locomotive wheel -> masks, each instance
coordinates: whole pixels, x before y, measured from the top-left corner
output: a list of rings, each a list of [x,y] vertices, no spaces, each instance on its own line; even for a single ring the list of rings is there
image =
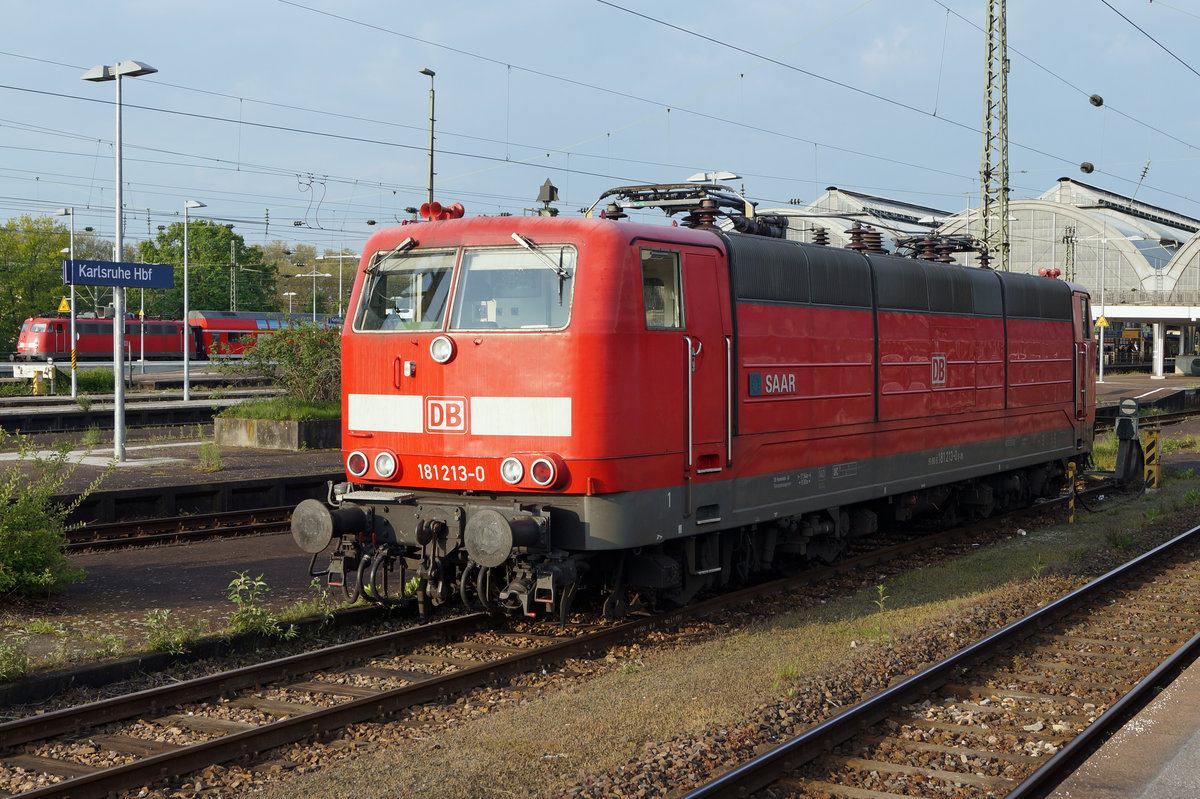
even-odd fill
[[[845,540],[834,536],[816,536],[809,540],[807,547],[807,555],[812,558],[826,565],[832,565],[839,560],[845,547]]]
[[[605,599],[603,606],[603,616],[608,619],[618,619],[623,617],[628,610],[627,589],[627,581],[625,577],[626,556],[621,554],[617,563],[611,591]]]
[[[603,606],[603,614],[604,618],[614,620],[622,618],[626,615],[629,609],[629,603],[626,591],[623,587],[619,592],[615,590],[606,597]]]

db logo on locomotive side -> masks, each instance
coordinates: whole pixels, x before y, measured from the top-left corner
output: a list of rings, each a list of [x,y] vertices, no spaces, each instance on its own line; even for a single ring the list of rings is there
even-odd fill
[[[945,354],[933,354],[931,360],[931,384],[934,386],[945,386],[947,382],[947,358]]]
[[[465,433],[467,429],[467,400],[462,397],[427,397],[425,401],[424,418],[424,426],[425,432],[438,433]]]

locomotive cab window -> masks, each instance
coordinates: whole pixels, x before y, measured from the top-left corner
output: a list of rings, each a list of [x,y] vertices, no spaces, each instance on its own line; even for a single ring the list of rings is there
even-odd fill
[[[524,330],[565,329],[570,319],[576,256],[575,249],[562,245],[539,244],[535,251],[513,247],[468,249],[464,251],[452,312],[451,328],[458,330],[489,329]]]
[[[641,250],[641,257],[645,324],[647,329],[667,330],[682,329],[684,325],[681,302],[679,254],[673,251]]]
[[[455,259],[455,251],[385,254],[370,267],[353,327],[358,330],[432,329],[441,327],[445,313]]]

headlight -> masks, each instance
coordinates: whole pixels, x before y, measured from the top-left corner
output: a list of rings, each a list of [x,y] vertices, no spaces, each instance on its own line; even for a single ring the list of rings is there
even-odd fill
[[[453,340],[445,336],[439,336],[430,343],[430,353],[433,360],[440,364],[444,364],[448,362],[454,357],[456,348]]]
[[[557,476],[557,471],[552,461],[546,458],[537,458],[530,467],[530,475],[532,479],[537,485],[545,487],[551,485],[555,480]]]
[[[350,454],[347,459],[347,470],[352,476],[361,477],[367,470],[369,463],[367,458],[361,451],[355,451]]]
[[[391,478],[395,474],[397,465],[395,457],[391,453],[385,452],[381,452],[376,457],[374,461],[375,470],[378,475],[385,479]]]
[[[500,473],[503,480],[510,485],[514,485],[520,482],[524,474],[524,468],[521,462],[514,457],[508,457],[502,463],[500,469]]]

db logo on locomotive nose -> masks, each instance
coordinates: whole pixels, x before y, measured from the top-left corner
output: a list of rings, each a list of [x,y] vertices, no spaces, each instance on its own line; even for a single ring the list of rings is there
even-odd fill
[[[425,401],[424,427],[426,432],[451,433],[465,433],[467,429],[467,403],[465,398],[459,397],[427,397]]]

